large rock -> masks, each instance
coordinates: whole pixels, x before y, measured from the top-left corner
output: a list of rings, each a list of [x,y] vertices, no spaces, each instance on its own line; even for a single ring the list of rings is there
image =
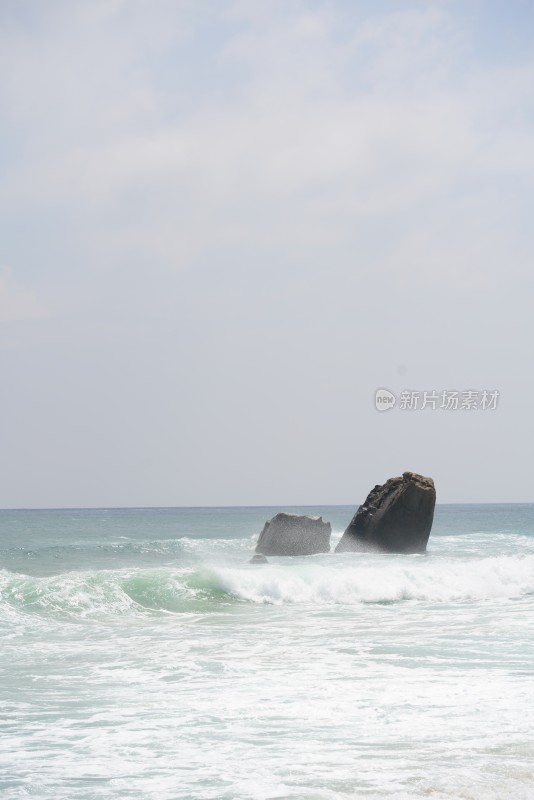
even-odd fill
[[[379,550],[398,553],[420,553],[425,552],[432,525],[436,496],[433,479],[411,472],[405,472],[402,476],[389,479],[384,485],[377,485],[368,495],[364,504],[359,507],[336,548],[336,552],[360,550]]]
[[[270,520],[266,522],[258,540],[255,551],[264,555],[287,556],[308,555],[330,551],[331,524],[323,521],[322,517],[290,514],[281,511]]]

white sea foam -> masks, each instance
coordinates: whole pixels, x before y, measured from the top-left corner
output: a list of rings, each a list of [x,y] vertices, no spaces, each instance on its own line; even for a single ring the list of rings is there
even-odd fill
[[[81,618],[88,617],[136,615],[154,611],[189,612],[193,603],[196,611],[237,600],[258,604],[283,604],[348,605],[371,603],[391,604],[406,601],[417,601],[434,603],[490,600],[496,598],[517,598],[534,592],[534,556],[507,556],[466,560],[432,560],[423,558],[359,557],[355,560],[325,556],[315,564],[295,560],[258,566],[243,564],[238,566],[210,565],[184,568],[130,569],[89,572],[72,572],[50,577],[21,576],[4,571],[0,576],[0,603],[23,613]]]
[[[330,566],[322,564],[285,566],[278,564],[270,564],[248,569],[238,568],[214,568],[209,572],[214,587],[218,587],[233,597],[250,602],[280,604],[291,603],[338,604],[371,603],[392,603],[405,600],[416,600],[434,602],[445,602],[517,597],[534,592],[534,556],[503,556],[484,559],[463,561],[446,560],[432,561],[420,558],[409,559],[405,558],[390,560],[378,557],[377,561],[366,559],[359,565],[346,564]]]
[[[11,800],[86,800],[142,797],[146,800],[280,800],[356,800],[531,800],[533,788],[534,538],[534,509],[506,510],[512,521],[487,528],[497,512],[469,510],[472,532],[464,530],[463,516],[453,508],[447,535],[436,530],[427,556],[333,553],[304,558],[272,558],[262,567],[248,564],[261,526],[248,510],[231,512],[219,538],[202,538],[201,528],[217,537],[220,510],[194,512],[116,512],[100,526],[101,513],[86,515],[87,535],[52,535],[52,518],[59,525],[67,515],[31,514],[32,525],[50,520],[46,540],[40,531],[4,544],[0,577],[0,700],[5,747],[0,747],[0,795]],[[168,538],[185,514],[182,539]],[[234,523],[239,535],[231,539]]]

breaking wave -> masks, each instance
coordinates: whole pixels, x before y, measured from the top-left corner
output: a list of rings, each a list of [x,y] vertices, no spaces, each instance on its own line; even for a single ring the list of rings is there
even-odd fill
[[[209,612],[235,602],[279,605],[290,604],[332,605],[391,604],[409,601],[437,603],[481,601],[499,598],[512,599],[534,593],[534,556],[515,555],[466,560],[433,560],[422,558],[367,558],[358,563],[332,557],[333,563],[272,563],[260,566],[199,566],[185,568],[129,569],[87,572],[70,572],[48,577],[36,577],[3,571],[0,575],[0,613],[13,612],[79,619],[162,613]]]
[[[278,604],[293,603],[331,604],[394,603],[409,600],[435,602],[451,602],[519,597],[534,592],[534,556],[505,556],[472,561],[450,561],[430,562],[423,559],[398,559],[388,562],[328,567],[315,565],[292,568],[275,565],[264,566],[255,570],[231,569],[215,569],[211,571],[213,584],[229,595],[243,601]]]

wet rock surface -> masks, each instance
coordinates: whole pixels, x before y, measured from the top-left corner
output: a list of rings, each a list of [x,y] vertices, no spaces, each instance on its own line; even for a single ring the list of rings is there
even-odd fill
[[[425,553],[432,525],[436,498],[434,483],[432,479],[413,472],[405,472],[402,476],[391,478],[382,485],[375,486],[357,511],[336,547],[336,552],[375,550],[398,553]]]
[[[309,555],[319,553],[330,552],[331,524],[323,521],[322,517],[290,514],[285,512],[281,512],[265,523],[254,552],[265,555],[286,556]]]

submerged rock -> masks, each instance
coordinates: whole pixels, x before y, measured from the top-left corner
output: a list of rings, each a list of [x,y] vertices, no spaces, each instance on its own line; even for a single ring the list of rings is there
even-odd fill
[[[296,515],[284,512],[280,512],[270,520],[266,522],[258,540],[255,551],[264,555],[287,556],[308,555],[330,551],[331,525],[319,516]]]
[[[253,564],[265,564],[269,563],[267,558],[263,554],[259,553],[255,553],[249,561],[248,563]]]
[[[385,484],[375,486],[357,511],[336,547],[336,552],[363,550],[379,550],[398,553],[420,553],[425,552],[432,525],[436,496],[433,479],[411,472],[405,472],[402,476],[389,479]]]

